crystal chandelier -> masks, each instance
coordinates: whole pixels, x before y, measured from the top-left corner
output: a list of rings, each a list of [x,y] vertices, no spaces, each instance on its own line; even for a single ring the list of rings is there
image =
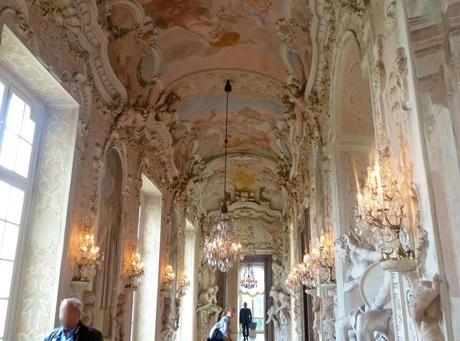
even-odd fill
[[[226,186],[227,164],[228,134],[228,103],[229,93],[232,89],[229,79],[225,83],[226,101],[225,139],[224,174],[224,193],[221,211],[215,222],[212,230],[209,236],[205,239],[204,246],[204,256],[208,263],[212,268],[216,267],[222,272],[226,272],[241,260],[243,259],[242,246],[236,233],[233,229],[232,220],[228,214],[228,211],[226,203]]]
[[[240,286],[246,289],[253,289],[257,287],[257,281],[255,278],[254,274],[254,270],[251,264],[247,263],[245,267],[243,275],[243,279],[240,282]]]
[[[377,157],[373,168],[368,167],[368,175],[363,190],[358,192],[358,203],[354,210],[354,218],[358,232],[361,234],[366,230],[370,230],[371,239],[370,242],[383,254],[385,258],[410,258],[414,253],[410,250],[404,250],[400,242],[400,232],[402,229],[403,218],[407,216],[405,203],[400,190],[400,186],[391,168],[391,160],[388,146]]]

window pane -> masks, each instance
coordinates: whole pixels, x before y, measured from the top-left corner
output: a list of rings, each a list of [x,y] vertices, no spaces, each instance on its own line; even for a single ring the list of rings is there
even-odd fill
[[[21,137],[31,144],[33,143],[33,139],[35,127],[35,122],[31,119],[30,115],[31,113],[30,108],[27,104],[25,107],[25,112],[22,125],[21,133]]]
[[[14,94],[12,94],[11,99],[9,103],[7,112],[6,125],[7,129],[13,132],[17,135],[20,135],[21,131],[25,102]]]
[[[0,220],[0,246],[1,248],[4,233],[5,223],[4,221]]]
[[[6,120],[6,128],[4,129],[3,140],[1,144],[0,161],[1,165],[27,178],[28,173],[31,153],[31,145],[33,141],[35,126],[35,122],[31,118],[31,110],[29,105],[16,95],[12,94],[11,98],[8,105]]]
[[[19,141],[19,137],[13,134],[9,130],[5,130],[4,135],[0,157],[0,165],[11,170],[14,170]]]
[[[8,206],[7,218],[6,220],[12,223],[19,224],[20,224],[24,197],[24,192],[16,187],[10,186],[10,192]]]
[[[3,237],[0,246],[0,258],[9,260],[13,261],[15,258],[16,249],[18,237],[19,227],[18,225],[7,223],[4,227]]]
[[[255,297],[254,308],[254,313],[253,311],[254,316],[261,317],[265,316],[264,315],[264,295],[262,294],[263,295],[258,295]]]
[[[8,301],[6,300],[0,300],[0,337],[2,337],[3,339],[5,326],[7,311]]]
[[[1,106],[4,93],[4,88],[5,88],[3,83],[0,82],[0,106]]]
[[[24,198],[24,192],[21,190],[5,182],[0,181],[0,220],[6,220],[12,223],[19,224],[21,219],[23,202]]]
[[[14,171],[25,177],[29,176],[28,175],[29,165],[31,153],[31,145],[27,142],[24,140],[20,139],[19,141],[17,157]]]
[[[7,298],[9,297],[12,278],[13,268],[13,262],[10,261],[0,260],[0,272],[2,275],[2,279],[0,282],[0,299],[3,298]]]
[[[0,181],[0,219],[1,219],[5,220],[6,218],[8,206],[9,196],[9,190],[10,186],[7,183]]]

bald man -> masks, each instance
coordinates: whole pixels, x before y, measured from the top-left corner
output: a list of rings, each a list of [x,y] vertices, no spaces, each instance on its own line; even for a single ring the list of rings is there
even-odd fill
[[[60,315],[59,315],[62,326],[53,330],[43,341],[103,341],[103,337],[101,332],[95,329],[89,327],[82,324],[81,319],[82,310],[83,306],[80,300],[76,298],[66,298],[61,302],[60,309]]]

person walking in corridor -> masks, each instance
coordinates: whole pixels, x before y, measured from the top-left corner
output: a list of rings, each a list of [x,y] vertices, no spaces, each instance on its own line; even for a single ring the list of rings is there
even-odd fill
[[[224,315],[213,327],[210,332],[209,336],[208,341],[231,341],[230,337],[231,331],[230,327],[231,319],[234,316],[235,310],[232,308],[224,310]]]
[[[248,340],[249,334],[249,329],[252,322],[252,314],[251,310],[247,307],[247,303],[245,302],[243,306],[245,306],[240,310],[239,315],[239,321],[242,326],[242,329],[244,340]]]

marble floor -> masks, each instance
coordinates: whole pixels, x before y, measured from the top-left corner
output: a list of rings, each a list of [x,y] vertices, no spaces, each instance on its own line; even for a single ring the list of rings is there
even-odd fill
[[[257,334],[257,336],[255,337],[250,337],[249,336],[248,341],[265,341],[264,334]],[[243,341],[243,337],[241,334],[238,339],[238,341]]]

